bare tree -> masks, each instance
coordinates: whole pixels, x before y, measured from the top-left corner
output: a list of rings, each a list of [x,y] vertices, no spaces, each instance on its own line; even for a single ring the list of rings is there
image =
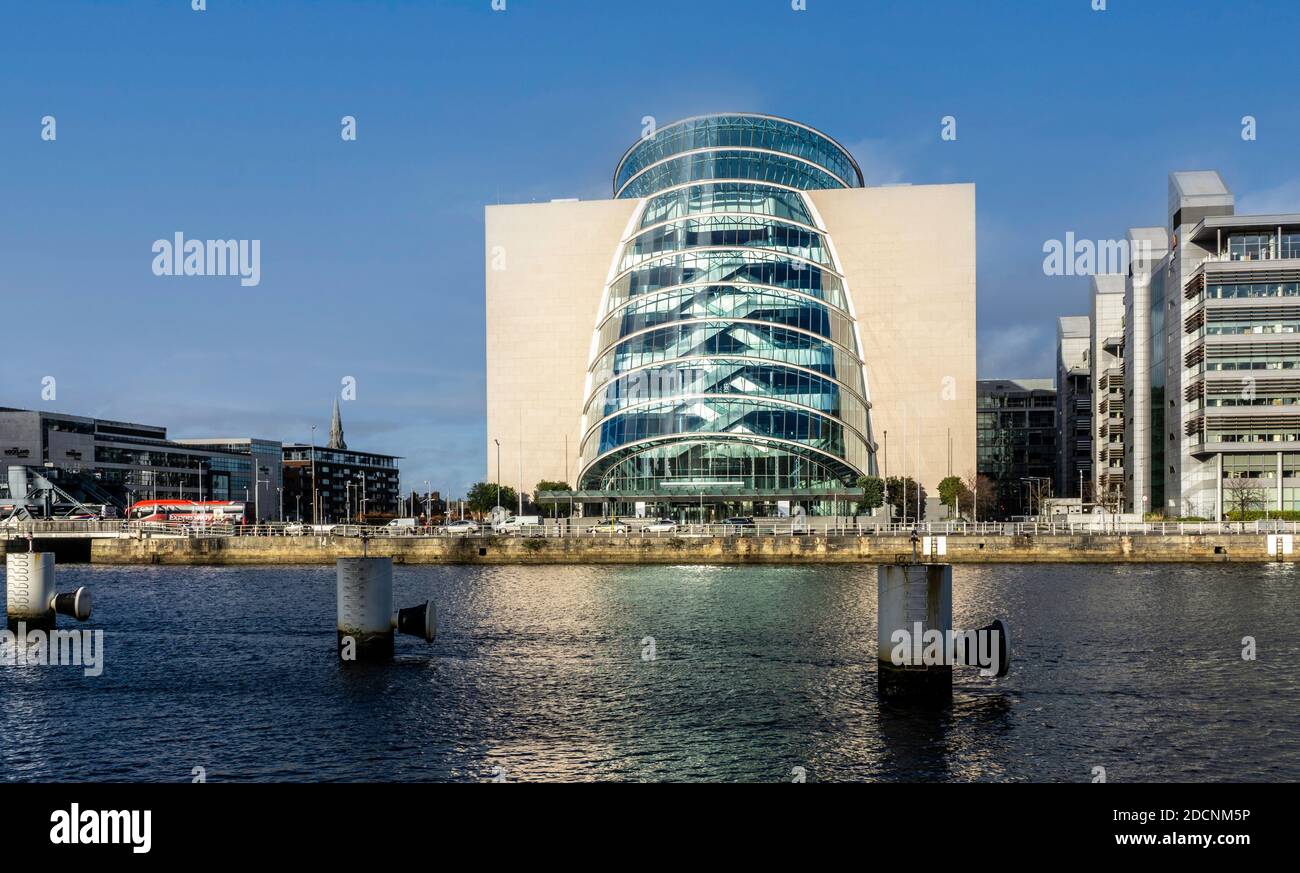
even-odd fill
[[[1246,520],[1248,514],[1257,509],[1262,511],[1265,504],[1265,497],[1264,490],[1255,478],[1245,477],[1236,477],[1223,480],[1227,505],[1239,513],[1242,520]]]
[[[996,511],[997,503],[995,489],[988,475],[969,472],[963,480],[963,484],[968,494],[964,499],[972,502],[974,514],[973,520],[990,520]]]
[[[1125,492],[1123,483],[1104,482],[1099,495],[1099,501],[1105,510],[1113,514],[1118,514],[1123,508]]]

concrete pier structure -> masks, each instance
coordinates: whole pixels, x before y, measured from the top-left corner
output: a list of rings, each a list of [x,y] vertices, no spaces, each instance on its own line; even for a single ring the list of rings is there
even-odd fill
[[[952,663],[920,664],[911,652],[921,653],[923,646],[922,633],[936,631],[946,638],[952,628],[952,564],[914,563],[881,565],[878,569],[877,593],[878,647],[878,684],[881,697],[943,697],[952,695]],[[907,663],[901,664],[896,656],[901,650]]]
[[[362,661],[391,659],[394,651],[392,623],[392,558],[372,557],[337,558],[337,628],[340,659]]]
[[[393,607],[393,558],[363,556],[336,559],[336,572],[338,653],[342,661],[378,661],[391,660],[394,653],[394,632],[421,637],[431,643],[436,635],[436,613],[432,601],[395,611]]]
[[[8,628],[13,631],[21,622],[30,630],[52,630],[55,626],[57,614],[63,614],[82,622],[90,618],[93,600],[88,589],[81,587],[71,592],[60,593],[56,591],[54,554],[47,552],[14,552],[6,555],[6,615]]]

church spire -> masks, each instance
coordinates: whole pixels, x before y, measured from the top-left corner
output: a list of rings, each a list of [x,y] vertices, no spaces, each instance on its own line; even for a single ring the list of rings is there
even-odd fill
[[[346,450],[347,448],[344,438],[338,398],[335,398],[329,440],[327,448],[339,450]]]

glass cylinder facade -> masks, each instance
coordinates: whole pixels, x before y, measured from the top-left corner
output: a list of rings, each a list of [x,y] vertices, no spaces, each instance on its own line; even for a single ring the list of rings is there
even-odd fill
[[[583,422],[580,483],[582,489],[641,494],[665,492],[679,486],[728,486],[793,498],[800,490],[850,487],[875,468],[868,395],[853,314],[833,246],[803,190],[862,186],[862,174],[850,155],[830,138],[795,122],[759,115],[722,115],[689,119],[660,129],[629,149],[614,174],[615,195],[641,200],[629,236],[620,243],[597,322]]]

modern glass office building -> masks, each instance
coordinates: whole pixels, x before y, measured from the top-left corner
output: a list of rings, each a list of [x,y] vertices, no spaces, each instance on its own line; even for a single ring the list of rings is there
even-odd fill
[[[933,491],[950,467],[966,474],[975,470],[975,188],[969,184],[869,186],[849,150],[806,124],[762,114],[728,113],[690,118],[643,132],[615,165],[609,198],[485,206],[486,389],[485,478],[524,490],[572,515],[670,516],[679,521],[716,520],[726,515],[849,514],[860,503],[862,475],[908,475]]]
[[[999,379],[978,381],[977,433],[978,437],[977,472],[988,480],[993,490],[995,518],[1005,519],[1033,515],[1043,511],[1046,499],[1053,496],[1057,457],[1056,390],[1052,379]]]
[[[876,471],[869,396],[856,320],[833,244],[806,190],[862,187],[863,175],[851,155],[834,140],[802,124],[763,115],[717,115],[687,119],[657,130],[631,147],[617,166],[613,182],[615,198],[640,200],[604,290],[588,373],[580,448],[579,490],[671,502],[674,492],[687,502],[700,490],[733,491],[742,505],[814,494],[828,500]]]
[[[255,479],[251,457],[223,446],[168,440],[166,427],[41,411],[0,407],[0,484],[0,497],[21,496],[8,494],[8,467],[29,467],[78,500],[91,504],[116,505],[121,510],[138,500],[175,499],[255,500],[250,492]],[[262,520],[272,519],[268,505],[263,505]]]

